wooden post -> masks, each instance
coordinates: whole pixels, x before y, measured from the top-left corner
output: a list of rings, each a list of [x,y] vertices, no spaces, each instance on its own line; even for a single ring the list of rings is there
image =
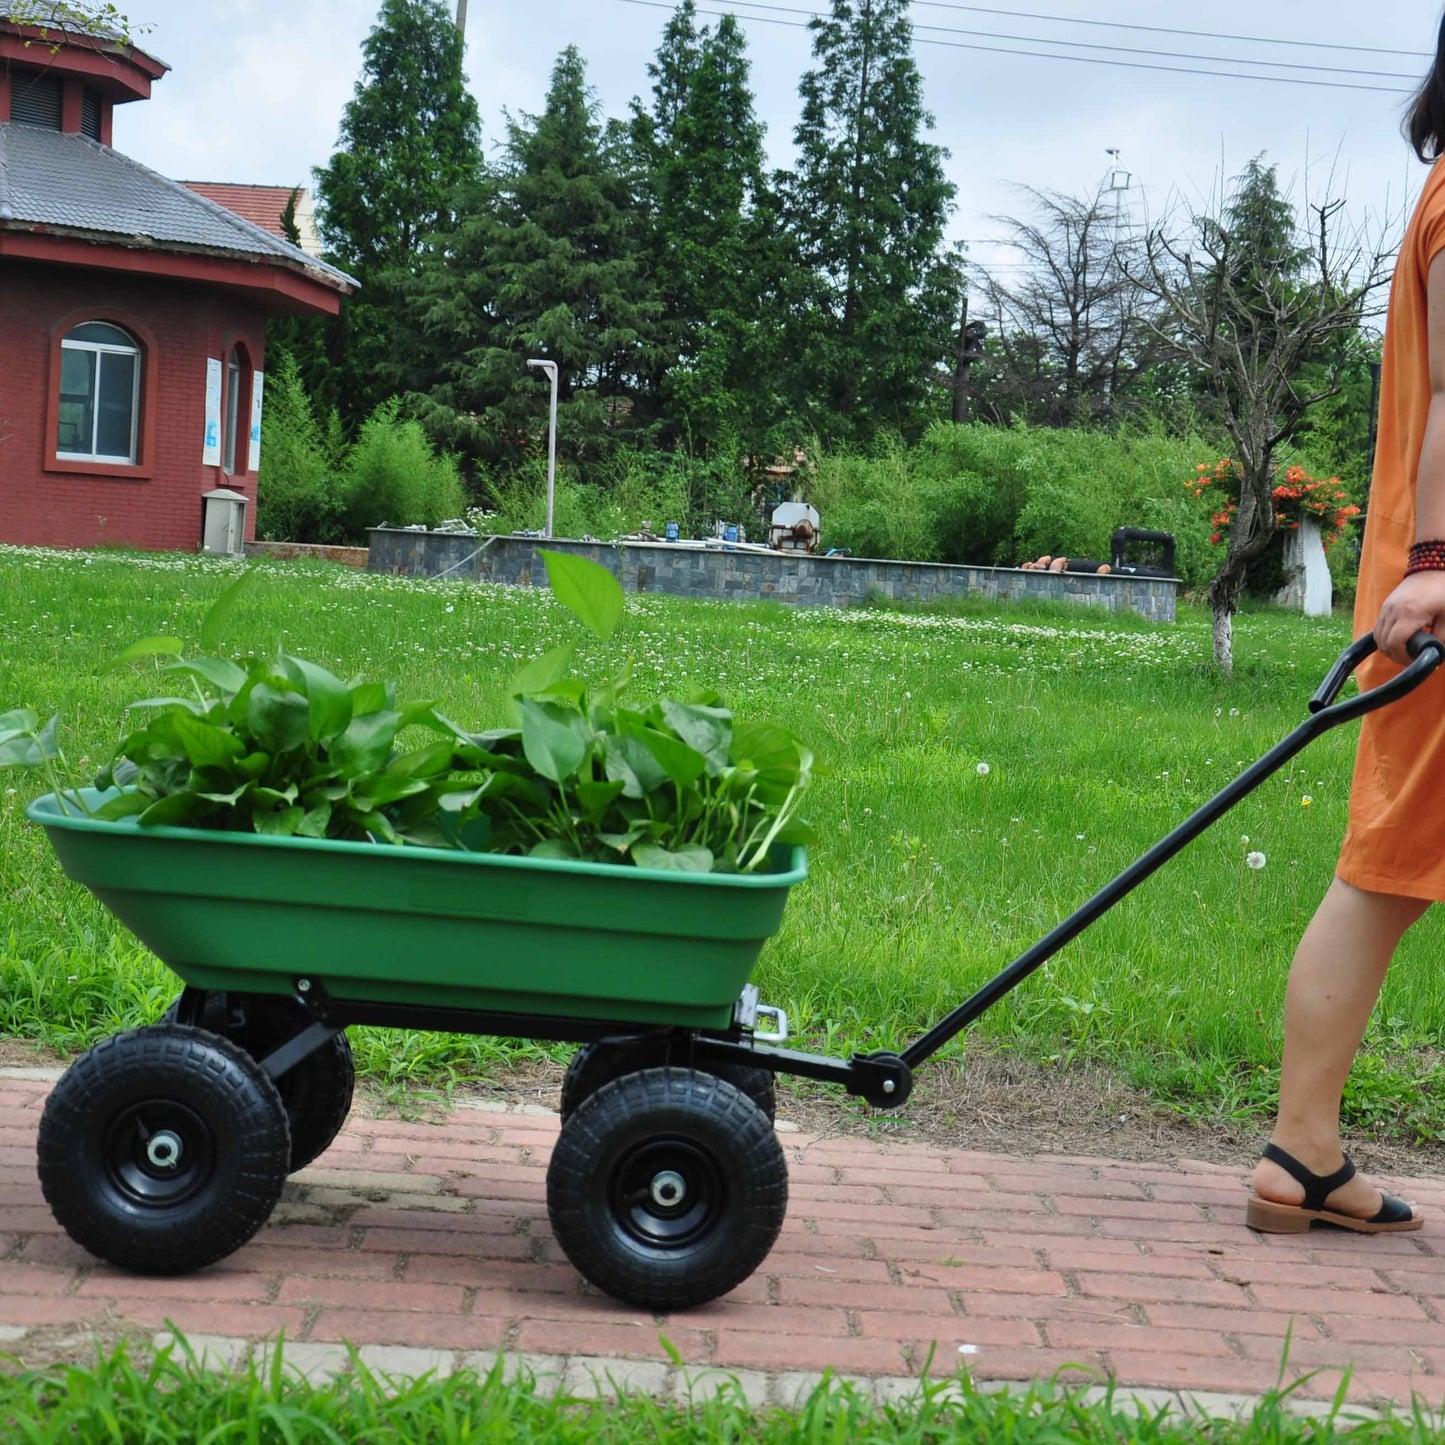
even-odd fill
[[[458,0],[456,23],[458,31],[464,36],[465,35],[467,19],[467,8],[468,0]]]

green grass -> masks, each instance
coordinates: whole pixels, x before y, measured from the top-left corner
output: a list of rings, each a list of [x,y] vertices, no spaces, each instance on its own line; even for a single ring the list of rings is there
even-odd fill
[[[1007,1441],[1015,1445],[1109,1442],[1114,1445],[1327,1445],[1336,1441],[1389,1445],[1440,1438],[1426,1406],[1375,1416],[1336,1404],[1319,1406],[1313,1419],[1291,1413],[1289,1390],[1268,1395],[1239,1420],[1206,1421],[1132,1402],[1127,1389],[1096,1391],[1064,1380],[1001,1392],[975,1390],[966,1379],[925,1383],[911,1399],[880,1406],[851,1384],[826,1381],[793,1410],[749,1407],[736,1383],[724,1380],[675,1403],[632,1393],[607,1403],[547,1394],[526,1377],[507,1379],[500,1365],[484,1378],[468,1372],[442,1379],[394,1380],[378,1376],[355,1358],[351,1374],[314,1384],[287,1369],[279,1347],[264,1370],[254,1365],[230,1374],[203,1369],[181,1340],[142,1366],[122,1348],[98,1357],[95,1364],[10,1373],[0,1370],[0,1429],[7,1440],[34,1445],[110,1441],[134,1445],[221,1445],[305,1445],[363,1441],[379,1445],[678,1445],[753,1442],[757,1445],[942,1445],[946,1442]]]
[[[811,740],[829,771],[809,801],[822,841],[758,980],[812,1044],[834,1052],[899,1046],[1007,963],[1302,719],[1312,690],[1350,635],[1348,618],[1317,622],[1264,610],[1238,620],[1236,678],[1225,683],[1210,670],[1208,617],[1193,611],[1172,628],[1085,611],[834,612],[633,598],[617,640],[582,647],[582,667],[595,675],[635,655],[638,696],[700,682],[722,686],[742,716],[777,718]],[[981,1036],[1044,1061],[1102,1060],[1182,1109],[1252,1119],[1268,1107],[1275,1087],[1284,983],[1293,947],[1332,874],[1345,821],[1356,729],[1327,736],[976,1026]],[[504,722],[501,686],[519,663],[578,631],[546,593],[386,578],[314,566],[264,566],[247,594],[232,634],[261,650],[283,644],[343,673],[394,679],[405,696],[435,696],[449,715],[481,727]],[[0,551],[0,711],[22,703],[64,711],[64,738],[80,773],[106,760],[123,724],[121,706],[149,684],[107,660],[132,638],[162,632],[195,638],[203,611],[232,576],[224,565],[192,559]],[[21,815],[37,779],[0,776],[0,1031],[71,1049],[158,1015],[176,984],[96,902],[64,881],[42,837]],[[1426,1085],[1445,1026],[1441,923],[1429,918],[1405,942],[1348,1105],[1351,1124],[1399,1138],[1445,1138],[1445,1100]],[[361,1064],[379,1081],[436,1083],[485,1071],[504,1046],[452,1037],[363,1037]],[[1250,848],[1268,855],[1263,872],[1244,867]]]

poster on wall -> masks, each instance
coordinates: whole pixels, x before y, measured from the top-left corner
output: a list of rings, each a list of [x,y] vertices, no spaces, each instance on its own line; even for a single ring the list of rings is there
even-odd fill
[[[264,372],[254,371],[253,378],[250,431],[249,438],[248,471],[254,474],[259,472],[261,459]]]
[[[205,436],[203,456],[203,465],[220,467],[221,461],[222,361],[217,358],[208,358],[205,403]]]

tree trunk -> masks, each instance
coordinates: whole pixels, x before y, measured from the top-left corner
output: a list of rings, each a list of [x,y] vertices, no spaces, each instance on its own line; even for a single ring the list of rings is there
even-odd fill
[[[1215,664],[1226,677],[1232,675],[1232,611],[1215,609],[1213,620],[1213,652]]]

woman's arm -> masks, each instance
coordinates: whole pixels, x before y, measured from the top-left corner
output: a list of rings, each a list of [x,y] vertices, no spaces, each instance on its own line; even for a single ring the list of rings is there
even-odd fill
[[[1416,496],[1416,540],[1445,539],[1445,252],[1432,263],[1429,278],[1429,341],[1432,402],[1420,460]],[[1374,632],[1381,651],[1398,663],[1408,663],[1407,641],[1422,629],[1445,637],[1445,571],[1423,572],[1403,579],[1384,604]]]

